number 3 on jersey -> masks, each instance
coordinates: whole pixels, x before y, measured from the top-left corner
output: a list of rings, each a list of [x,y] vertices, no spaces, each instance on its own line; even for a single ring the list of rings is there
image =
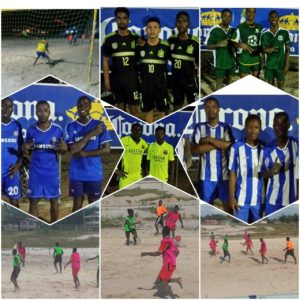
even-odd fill
[[[122,57],[123,62],[123,66],[126,66],[124,67],[129,66],[129,57]]]
[[[148,71],[151,75],[152,73],[153,75],[155,68],[154,64],[149,64],[148,67]]]

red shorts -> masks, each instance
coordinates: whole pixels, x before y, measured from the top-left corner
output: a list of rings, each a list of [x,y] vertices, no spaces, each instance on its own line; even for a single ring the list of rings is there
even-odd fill
[[[158,276],[159,276],[159,277],[162,281],[167,282],[170,280],[172,275],[176,268],[176,267],[177,266],[173,265],[168,264],[168,265],[162,267],[162,268]]]
[[[72,274],[73,276],[77,276],[78,274],[80,269],[73,269],[72,267]]]

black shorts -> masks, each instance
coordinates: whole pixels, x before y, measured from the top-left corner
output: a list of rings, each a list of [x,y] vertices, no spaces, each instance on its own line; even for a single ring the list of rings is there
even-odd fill
[[[295,256],[294,253],[294,249],[290,250],[287,250],[286,252],[286,256],[290,255],[291,256]]]
[[[127,231],[126,230],[125,234],[128,239],[130,237],[130,233],[132,233],[132,235],[135,235],[136,233],[136,229],[131,229],[133,230]]]
[[[167,111],[169,107],[168,102],[167,91],[167,87],[166,83],[160,84],[156,84],[144,82],[141,87],[142,95],[141,104],[141,108],[143,112],[148,112],[156,108],[158,112],[165,112]]]
[[[134,75],[127,76],[122,78],[122,75],[119,77],[112,76],[111,81],[111,87],[114,97],[114,102],[117,103],[122,103],[132,105],[137,105],[140,103],[140,99],[139,95],[137,78],[136,74],[132,74]]]
[[[161,216],[157,217],[157,218],[155,222],[156,227],[158,225],[164,226],[163,217],[164,216]]]
[[[199,94],[199,89],[195,78],[186,79],[172,78],[172,84],[173,104],[176,105],[183,105],[185,98],[186,97],[188,104],[193,103],[195,100],[196,95]]]
[[[62,255],[56,255],[54,259],[54,264],[58,264],[57,263],[61,264],[62,262]]]
[[[20,267],[14,267],[11,275],[11,280],[16,280],[18,278],[20,271]]]

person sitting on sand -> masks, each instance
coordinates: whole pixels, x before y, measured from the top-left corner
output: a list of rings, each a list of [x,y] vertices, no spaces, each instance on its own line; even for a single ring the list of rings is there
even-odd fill
[[[77,288],[81,285],[80,284],[79,280],[78,275],[80,268],[80,255],[77,251],[77,249],[75,246],[73,249],[73,253],[72,253],[69,261],[65,264],[64,269],[71,263],[72,270],[72,274],[75,286],[75,288]]]
[[[171,288],[168,283],[175,282],[182,288],[183,287],[182,283],[182,279],[180,277],[176,278],[171,278],[172,275],[176,268],[176,259],[179,253],[176,245],[174,241],[170,236],[170,228],[166,225],[162,230],[162,234],[163,238],[160,245],[158,251],[152,252],[142,252],[140,257],[149,256],[158,256],[162,255],[163,261],[163,265],[161,270],[156,279],[155,284],[162,284],[165,292],[166,296],[170,296],[171,298],[175,298]]]

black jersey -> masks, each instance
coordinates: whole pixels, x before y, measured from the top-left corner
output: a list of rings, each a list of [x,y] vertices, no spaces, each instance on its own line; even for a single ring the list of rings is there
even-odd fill
[[[120,75],[120,79],[125,76],[129,74],[136,73],[136,63],[135,54],[136,42],[139,37],[130,31],[128,35],[124,36],[119,35],[117,31],[115,31],[105,36],[104,42],[102,48],[103,57],[104,56],[112,58],[111,65],[111,69],[112,75]]]
[[[195,77],[195,65],[199,66],[199,39],[195,36],[189,35],[189,38],[185,40],[179,39],[179,36],[174,35],[168,38],[168,42],[170,46],[172,66],[172,73],[174,77],[181,78],[191,78]]]
[[[169,44],[165,41],[159,40],[158,44],[154,46],[150,45],[146,42],[143,46],[137,46],[136,49],[137,59],[139,60],[141,73],[142,84],[151,84],[160,83],[166,80],[166,70],[167,63],[169,56]]]

